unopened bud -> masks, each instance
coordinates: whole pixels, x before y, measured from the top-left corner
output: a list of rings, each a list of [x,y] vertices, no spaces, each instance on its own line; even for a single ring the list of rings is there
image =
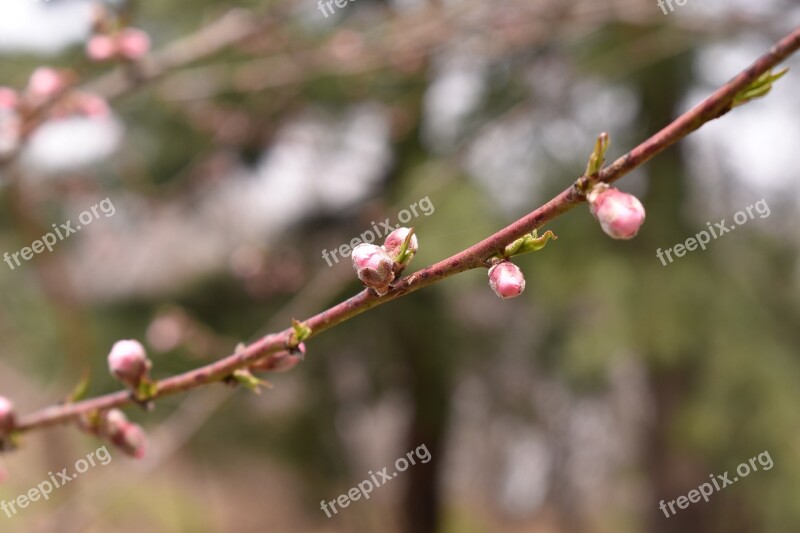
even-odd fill
[[[503,261],[496,264],[490,268],[488,273],[490,286],[495,293],[501,298],[506,299],[518,296],[524,291],[526,282],[522,271],[514,264],[508,261]]]
[[[591,211],[594,217],[599,221],[604,232],[612,238],[626,240],[634,237],[645,220],[645,209],[639,200],[633,195],[620,191],[602,183],[594,186],[587,196]]]
[[[112,348],[108,356],[108,363],[111,374],[131,388],[136,389],[143,380],[149,378],[148,373],[152,365],[146,354],[144,347],[138,341],[132,340],[123,340],[115,343]]]
[[[0,396],[0,437],[4,436],[11,432],[16,427],[16,417],[13,404],[7,397]]]
[[[61,74],[49,67],[39,67],[32,73],[28,83],[27,90],[28,95],[36,101],[45,100],[53,96],[61,91],[65,88],[65,82]]]
[[[91,118],[101,118],[108,117],[111,112],[107,102],[101,97],[91,93],[81,93],[76,96],[77,100],[76,103],[79,112],[85,116]]]
[[[99,419],[99,426],[96,428],[98,433],[101,437],[109,439],[114,435],[121,431],[121,429],[125,424],[129,423],[127,417],[124,412],[116,408],[115,408],[101,412]]]
[[[120,431],[111,438],[111,442],[127,454],[135,458],[139,459],[143,458],[146,452],[147,444],[147,438],[146,434],[141,426],[132,422],[128,422],[121,427]]]
[[[124,413],[118,409],[111,409],[101,414],[101,420],[98,430],[98,435],[120,448],[124,452],[136,458],[142,458],[145,454],[147,443],[146,435],[142,427],[129,421]]]
[[[148,34],[142,30],[135,28],[126,28],[120,32],[117,38],[117,45],[119,54],[127,59],[136,60],[147,54],[150,48],[150,38]]]
[[[101,34],[91,36],[86,45],[86,52],[88,57],[93,61],[107,61],[113,58],[117,52],[117,43],[112,36]]]
[[[392,259],[382,247],[371,244],[363,243],[355,247],[352,252],[352,262],[359,278],[365,286],[372,288],[380,295],[385,294],[394,278],[393,265],[394,263]]]
[[[418,249],[418,240],[416,235],[412,234],[407,246],[405,250],[402,249],[405,242],[412,230],[412,228],[402,227],[396,229],[389,234],[384,241],[383,248],[393,260],[403,266],[409,263]]]

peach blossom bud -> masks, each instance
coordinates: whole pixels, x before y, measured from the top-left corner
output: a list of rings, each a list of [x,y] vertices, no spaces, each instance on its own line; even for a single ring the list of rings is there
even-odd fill
[[[605,184],[598,184],[589,192],[587,196],[593,216],[599,221],[604,232],[612,238],[626,240],[634,237],[645,220],[645,209],[639,200],[633,195],[620,191]]]
[[[372,288],[380,295],[385,294],[394,278],[393,267],[394,262],[384,249],[376,245],[365,243],[361,243],[352,250],[352,262],[359,278],[365,286]]]
[[[406,238],[412,230],[406,227],[402,227],[396,229],[389,234],[384,241],[383,248],[392,259],[399,262],[403,265],[407,264],[411,260],[418,249],[418,240],[416,234],[412,234],[410,241],[403,258],[398,257]]]
[[[120,427],[118,432],[113,435],[110,440],[113,444],[120,448],[123,452],[135,458],[139,459],[143,458],[146,452],[147,444],[147,437],[143,429],[140,425],[131,422],[127,422]]]
[[[110,372],[114,377],[133,389],[137,388],[143,379],[147,378],[151,363],[148,359],[144,348],[138,341],[132,340],[121,340],[114,344],[108,356],[108,363]]]
[[[102,413],[100,422],[97,432],[100,437],[109,441],[133,457],[140,458],[144,456],[147,440],[144,431],[140,426],[129,421],[126,416],[121,410],[114,408]]]
[[[77,106],[80,113],[90,118],[100,118],[107,117],[111,114],[110,109],[106,101],[102,98],[94,94],[88,93],[82,93],[77,96]]]
[[[123,57],[133,60],[139,59],[148,53],[150,46],[150,38],[148,34],[142,30],[135,28],[126,28],[120,32],[117,42],[118,50]]]
[[[506,299],[518,296],[524,291],[526,283],[522,271],[514,264],[508,261],[503,261],[496,264],[490,268],[488,273],[490,286],[495,293],[501,298]]]
[[[5,435],[12,431],[16,424],[16,417],[13,404],[7,397],[0,396],[0,436]]]
[[[65,88],[65,82],[61,74],[49,67],[40,67],[33,72],[28,82],[27,91],[28,95],[37,100],[50,98],[61,91]]]
[[[18,96],[16,91],[12,89],[5,87],[0,87],[0,109],[13,110],[17,107],[18,103]]]
[[[120,432],[122,428],[125,424],[129,423],[127,417],[124,412],[116,408],[101,412],[99,423],[97,429],[98,433],[101,437],[109,439],[114,435]]]
[[[86,45],[86,53],[90,60],[100,62],[112,59],[117,54],[117,44],[111,36],[102,34],[98,34],[90,37]]]

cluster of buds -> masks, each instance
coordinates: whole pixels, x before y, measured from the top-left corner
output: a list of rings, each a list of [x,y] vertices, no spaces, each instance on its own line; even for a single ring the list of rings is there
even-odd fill
[[[117,32],[111,33],[99,33],[91,36],[86,45],[86,54],[92,61],[101,62],[119,59],[133,61],[138,60],[145,56],[150,50],[150,37],[145,31],[135,28],[125,28]]]
[[[19,93],[13,89],[6,87],[0,87],[0,157],[14,152],[19,147],[24,121],[35,113],[36,109],[61,95],[56,104],[47,110],[48,118],[56,119],[74,116],[84,116],[88,118],[102,118],[110,116],[110,108],[105,100],[94,94],[77,91],[72,91],[62,95],[71,84],[71,74],[48,67],[38,67],[31,75],[25,89]]]
[[[137,393],[141,391],[143,385],[149,385],[151,382],[149,375],[149,371],[153,365],[147,357],[145,350],[141,343],[135,340],[121,340],[114,344],[108,356],[108,363],[110,374]]]
[[[38,106],[53,98],[67,89],[70,84],[71,75],[48,67],[40,67],[33,72],[30,78],[22,100],[30,106]],[[110,108],[104,99],[94,94],[77,91],[72,91],[59,100],[58,104],[49,111],[49,117],[55,119],[78,115],[90,118],[98,118],[110,116]]]
[[[112,444],[130,456],[140,459],[145,456],[147,445],[147,438],[143,428],[139,425],[129,421],[124,413],[117,408],[82,416],[78,422],[81,428]]]
[[[645,219],[645,209],[639,200],[634,196],[610,187],[604,183],[598,183],[591,189],[587,195],[591,213],[599,222],[604,232],[612,238],[626,240],[635,237]]]
[[[123,17],[108,6],[99,3],[93,5],[94,10],[93,19],[93,31],[86,44],[86,54],[91,61],[102,62],[114,60],[133,61],[139,60],[149,52],[151,43],[149,35],[143,30],[127,26]]]
[[[418,249],[418,240],[412,228],[401,227],[394,230],[386,238],[382,246],[365,243],[360,244],[353,249],[352,256],[353,265],[358,277],[366,287],[371,288],[380,296],[387,293],[391,284],[409,263],[414,256]]]

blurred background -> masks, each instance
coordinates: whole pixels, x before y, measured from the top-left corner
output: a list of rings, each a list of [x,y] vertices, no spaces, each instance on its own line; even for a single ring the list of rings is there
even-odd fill
[[[537,207],[581,175],[598,132],[610,132],[614,160],[729,79],[800,23],[800,3],[787,0],[691,0],[667,13],[653,0],[357,0],[324,15],[313,0],[232,2],[147,0],[107,5],[150,34],[156,52],[176,42],[203,49],[193,35],[240,7],[264,29],[230,47],[172,66],[158,80],[137,85],[135,68],[123,75],[131,90],[117,91],[106,74],[114,67],[90,62],[84,50],[96,8],[81,0],[4,0],[0,26],[0,85],[22,89],[37,66],[59,67],[112,101],[111,116],[50,120],[37,130],[16,160],[0,169],[0,252],[14,252],[107,197],[116,209],[19,267],[0,266],[0,393],[13,399],[22,414],[62,400],[90,368],[91,396],[117,390],[104,361],[112,342],[132,337],[146,344],[158,378],[173,375],[230,354],[236,344],[288,326],[359,291],[348,257],[329,266],[323,255],[426,198],[433,208],[410,221],[421,241],[412,271],[471,245]],[[800,142],[800,59],[792,58],[790,72],[767,98],[736,109],[618,183],[647,207],[647,222],[635,241],[611,241],[583,206],[547,226],[560,237],[542,252],[520,258],[528,289],[517,299],[502,302],[490,291],[485,271],[471,271],[366,313],[309,342],[307,360],[290,373],[268,377],[275,387],[259,395],[218,385],[158,401],[154,413],[125,409],[152,438],[146,459],[135,461],[109,446],[112,458],[11,517],[0,515],[0,530],[11,532],[565,532],[791,532],[800,530],[800,434],[796,412],[800,398],[798,146]],[[68,426],[26,434],[21,449],[3,456],[0,498],[9,502],[102,444]],[[319,507],[423,444],[432,460],[415,466],[329,519]],[[655,250],[669,248],[762,199],[771,212],[664,267]],[[758,471],[667,519],[658,507],[767,450],[775,468]]]

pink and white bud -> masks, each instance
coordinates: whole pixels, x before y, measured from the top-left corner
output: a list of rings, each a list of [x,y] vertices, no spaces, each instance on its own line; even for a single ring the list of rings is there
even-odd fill
[[[16,425],[16,417],[13,403],[7,397],[0,396],[0,436],[6,435],[14,429]]]
[[[150,49],[150,38],[148,34],[142,30],[135,28],[126,28],[120,32],[117,38],[117,46],[119,54],[127,59],[136,60],[141,58],[147,54]]]
[[[0,87],[0,109],[7,110],[14,110],[18,107],[19,99],[17,92],[11,88],[5,87]]]
[[[76,96],[76,102],[78,110],[81,114],[89,118],[103,118],[108,117],[111,113],[109,105],[103,98],[91,93],[81,93]]]
[[[352,252],[352,262],[359,278],[365,286],[372,288],[380,295],[385,294],[394,278],[393,267],[394,263],[392,259],[382,247],[366,243],[362,243],[355,247]]]
[[[99,425],[96,429],[99,435],[104,438],[111,439],[113,435],[119,433],[122,429],[124,425],[129,423],[128,419],[124,412],[116,408],[101,412]]]
[[[251,370],[255,371],[280,373],[289,371],[304,360],[306,352],[306,348],[304,343],[300,343],[294,353],[286,350],[276,353],[252,366]]]
[[[505,299],[517,297],[524,291],[526,283],[522,271],[514,264],[508,261],[504,261],[494,265],[488,271],[490,288],[501,298]]]
[[[386,238],[383,245],[384,249],[393,260],[397,261],[403,244],[411,231],[411,228],[404,227],[400,227],[391,232]],[[416,234],[412,234],[406,251],[405,258],[400,264],[405,266],[411,260],[418,249],[418,240]]]
[[[110,441],[125,453],[135,458],[139,459],[143,458],[146,452],[148,442],[146,434],[141,426],[131,422],[127,422],[121,426],[120,430],[111,437]]]
[[[108,35],[100,34],[91,36],[86,45],[86,55],[93,61],[101,62],[110,60],[117,54],[118,46],[114,38]]]
[[[645,209],[639,200],[633,195],[620,191],[605,184],[598,184],[588,193],[587,197],[592,215],[599,221],[604,232],[612,238],[625,240],[633,238],[638,232],[645,219]]]
[[[107,440],[118,447],[127,454],[140,459],[144,456],[147,444],[147,440],[146,435],[142,427],[129,421],[126,416],[121,410],[114,408],[102,413],[100,423],[96,433],[102,438]]]
[[[62,75],[52,68],[46,67],[39,67],[32,73],[27,86],[27,94],[36,101],[45,100],[59,93],[65,88],[66,84]]]
[[[136,389],[142,381],[144,379],[148,378],[148,373],[152,365],[146,354],[144,347],[138,341],[132,340],[123,340],[115,343],[112,348],[108,356],[108,363],[111,374],[117,379],[124,383],[131,388]]]

